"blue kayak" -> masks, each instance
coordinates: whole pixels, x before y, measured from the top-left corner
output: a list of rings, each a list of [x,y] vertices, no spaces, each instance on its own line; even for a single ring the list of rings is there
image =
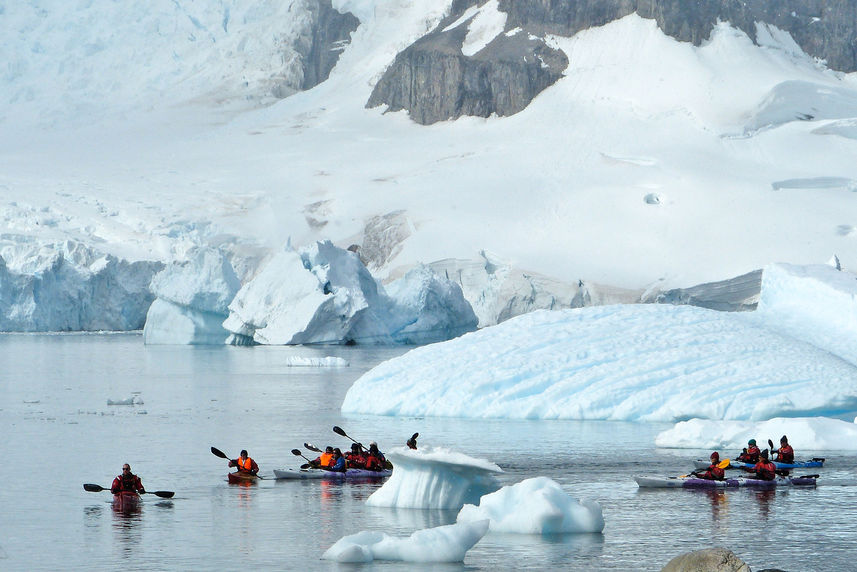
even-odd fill
[[[824,466],[825,458],[814,458],[806,461],[797,461],[793,463],[783,463],[774,461],[774,465],[779,469],[815,468],[820,468]],[[734,469],[753,468],[755,464],[742,462],[737,460],[731,460],[727,469],[734,468]],[[697,459],[694,463],[695,469],[706,469],[710,464],[708,460]]]

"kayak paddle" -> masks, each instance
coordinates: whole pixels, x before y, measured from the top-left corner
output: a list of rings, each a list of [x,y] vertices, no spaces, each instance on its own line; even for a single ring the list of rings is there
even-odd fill
[[[727,458],[719,462],[716,466],[722,469],[726,469],[730,464],[730,459]],[[703,470],[699,469],[701,470],[691,472],[690,474],[680,475],[679,478],[686,478],[692,475],[696,475]]]
[[[317,447],[312,444],[304,442],[304,447],[314,452],[320,452],[318,453],[324,452],[319,448]]]
[[[312,463],[312,460],[309,459],[302,454],[300,450],[296,449],[292,449],[291,451],[293,455],[300,456],[302,457],[309,462]]]
[[[334,432],[349,439],[355,443],[360,443],[348,435],[346,434],[344,430],[337,426],[334,426],[333,429]]]
[[[106,490],[110,491],[110,488],[101,486],[96,484],[86,483],[82,485],[86,491],[91,492],[101,492]],[[164,498],[172,498],[176,492],[170,491],[147,491],[140,494],[153,494],[159,497]]]

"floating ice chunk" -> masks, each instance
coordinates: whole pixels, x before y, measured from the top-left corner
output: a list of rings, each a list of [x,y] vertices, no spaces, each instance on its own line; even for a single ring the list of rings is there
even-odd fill
[[[483,496],[480,500],[478,506],[467,504],[461,510],[457,518],[457,522],[472,522],[490,518],[490,530],[494,532],[530,534],[581,533],[597,533],[602,531],[604,527],[602,508],[597,502],[590,500],[578,501],[567,494],[558,483],[546,477],[535,477],[503,488],[496,492]]]
[[[349,362],[343,358],[330,356],[320,358],[314,357],[308,357],[294,356],[286,359],[286,366],[291,367],[349,367]]]
[[[322,555],[322,559],[344,562],[370,562],[374,560],[383,560],[413,562],[462,562],[466,554],[488,531],[489,523],[487,519],[473,522],[459,523],[416,531],[408,538],[396,538],[380,532],[364,531],[340,539]]]
[[[739,452],[750,438],[757,439],[760,444],[771,438],[777,444],[781,435],[788,435],[789,443],[796,449],[796,458],[802,459],[806,451],[844,450],[851,451],[857,450],[857,424],[846,421],[826,417],[786,418],[778,417],[760,423],[736,421],[731,422],[696,419],[680,422],[672,428],[657,435],[654,443],[659,447],[682,448],[700,448],[721,449],[721,458],[724,457],[722,450]]]
[[[137,395],[123,399],[113,399],[107,398],[107,406],[119,405],[124,406],[139,405],[143,405],[143,400]]]
[[[476,504],[481,496],[495,491],[501,487],[495,476],[503,470],[493,463],[443,448],[424,447],[418,450],[411,450],[403,447],[388,452],[387,456],[396,468],[389,480],[367,499],[367,504],[373,506],[428,509],[460,509],[465,503]]]

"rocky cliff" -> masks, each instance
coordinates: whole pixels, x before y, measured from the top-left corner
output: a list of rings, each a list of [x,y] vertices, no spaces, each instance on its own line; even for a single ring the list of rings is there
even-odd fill
[[[366,107],[386,104],[391,111],[407,110],[414,121],[426,124],[466,115],[484,116],[513,114],[526,107],[536,95],[559,79],[568,64],[565,54],[549,47],[543,39],[548,35],[571,36],[584,29],[605,24],[633,13],[655,20],[666,35],[698,45],[706,40],[717,21],[727,21],[755,40],[757,23],[766,23],[788,32],[806,53],[826,61],[831,69],[848,72],[857,71],[857,0],[779,0],[713,1],[655,0],[498,0],[497,8],[506,15],[505,31],[477,53],[467,56],[461,50],[470,20],[451,29],[446,29],[475,5],[484,6],[487,1],[455,0],[449,16],[431,32],[400,53],[376,86]]]

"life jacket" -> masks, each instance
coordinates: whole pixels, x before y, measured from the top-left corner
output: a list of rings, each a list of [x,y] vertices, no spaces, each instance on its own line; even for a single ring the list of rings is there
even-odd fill
[[[757,478],[761,480],[766,480],[770,481],[775,479],[776,475],[776,466],[770,461],[761,460],[755,465],[754,469]]]
[[[794,449],[789,445],[787,444],[779,448],[778,452],[778,456],[777,460],[782,463],[794,463]]]
[[[759,462],[761,450],[756,446],[750,446],[745,453],[738,456],[738,459],[744,462],[751,463],[755,463]]]
[[[350,453],[345,456],[347,463],[348,468],[361,468],[361,469],[366,467],[366,458],[360,454]]]
[[[328,453],[326,452],[321,454],[319,458],[321,467],[327,467],[331,466],[333,459],[333,453]]]
[[[253,460],[249,457],[243,460],[240,456],[236,461],[236,465],[238,469],[248,472],[252,472]]]
[[[139,478],[133,474],[129,474],[128,476],[122,475],[117,476],[113,487],[111,487],[113,492],[120,491],[136,491],[142,487],[141,483],[138,487]]]
[[[377,471],[383,470],[384,467],[383,462],[376,456],[371,454],[366,458],[365,469]]]

